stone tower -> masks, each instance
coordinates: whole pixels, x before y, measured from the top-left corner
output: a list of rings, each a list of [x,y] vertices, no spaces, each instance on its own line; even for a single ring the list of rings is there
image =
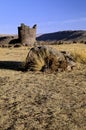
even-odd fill
[[[33,45],[35,43],[36,39],[36,31],[37,25],[36,24],[31,28],[28,26],[22,23],[21,26],[18,27],[18,34],[19,40],[22,44],[27,45]]]

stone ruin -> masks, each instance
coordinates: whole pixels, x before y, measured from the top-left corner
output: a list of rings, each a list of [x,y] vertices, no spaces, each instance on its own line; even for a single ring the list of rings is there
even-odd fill
[[[23,66],[23,70],[25,71],[29,70],[36,71],[60,71],[69,70],[69,71],[73,69],[76,65],[76,64],[73,58],[69,52],[63,51],[59,51],[54,48],[48,47],[49,46],[45,46],[41,45],[43,46],[36,46],[30,49],[30,50],[26,58],[26,60]]]
[[[13,45],[17,44],[24,45],[28,45],[33,46],[36,42],[36,33],[37,25],[36,24],[31,28],[23,23],[22,22],[21,26],[18,27],[18,35],[13,36],[15,35],[3,36],[1,36],[0,39],[0,44],[1,48],[3,46]]]
[[[31,28],[28,26],[22,23],[21,26],[18,27],[18,34],[19,42],[20,40],[21,44],[26,45],[34,45],[34,44],[36,41],[36,31],[37,25],[36,24]]]

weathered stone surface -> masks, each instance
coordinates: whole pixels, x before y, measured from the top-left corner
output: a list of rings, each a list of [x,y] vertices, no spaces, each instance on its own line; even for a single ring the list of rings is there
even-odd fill
[[[18,36],[21,43],[25,45],[33,45],[35,43],[36,39],[36,26],[37,28],[36,24],[31,28],[28,26],[22,23],[20,27],[18,27]]]
[[[13,41],[18,38],[17,35],[9,35],[3,36],[4,35],[0,36],[0,45],[1,47],[5,46],[9,46],[7,45],[10,44],[11,41]]]
[[[64,51],[65,52],[57,51],[57,50],[47,46],[39,46],[31,48],[27,56],[24,68],[26,70],[30,69],[28,70],[35,70],[48,71],[46,70],[53,71],[62,71],[67,69],[70,70],[75,66],[75,63],[71,55],[68,53]]]

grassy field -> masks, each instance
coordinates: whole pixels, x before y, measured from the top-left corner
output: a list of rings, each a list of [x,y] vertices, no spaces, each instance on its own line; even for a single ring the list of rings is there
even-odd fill
[[[51,46],[59,50],[65,50],[71,52],[77,62],[77,67],[72,71],[68,72],[68,71],[52,73],[39,72],[39,71],[35,72],[27,71],[29,72],[24,72],[18,71],[18,67],[20,66],[22,62],[24,62],[30,48],[26,47],[14,48],[0,48],[0,130],[86,130],[86,45],[84,44],[72,44],[68,45],[56,45]]]
[[[53,45],[53,47],[57,49],[62,51],[66,51],[70,52],[75,59],[78,63],[85,63],[86,65],[86,45],[84,44],[64,44],[66,45],[62,44],[64,45],[59,45],[57,46]]]

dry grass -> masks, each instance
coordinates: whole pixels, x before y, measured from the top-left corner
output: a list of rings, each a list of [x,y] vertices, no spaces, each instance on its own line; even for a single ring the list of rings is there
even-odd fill
[[[46,56],[48,56],[49,55],[49,51],[47,51],[47,49],[42,49],[41,51],[40,50],[36,50],[33,48],[29,52],[27,56],[25,61],[24,66],[26,69],[27,67],[29,68],[29,70],[35,70],[38,71],[42,69],[43,66],[45,65],[45,60],[44,60],[46,58]],[[28,62],[30,62],[29,65],[28,65]],[[27,67],[26,66],[27,66]],[[28,66],[29,66],[29,67]]]
[[[80,48],[82,49],[77,48],[79,49],[72,51],[74,52],[71,52],[76,61],[80,63],[86,64],[86,49],[84,48],[85,49]]]
[[[20,62],[24,61],[27,55],[29,50],[28,47],[21,47],[19,48],[10,48],[12,49],[6,48],[0,48],[0,130],[86,130],[86,122],[85,118],[86,112],[86,66],[85,64],[81,65],[81,68],[68,72],[65,71],[60,73],[50,73],[34,72],[28,71],[30,72],[25,72],[17,71],[17,66]],[[52,46],[60,50],[68,50],[69,52],[73,50],[73,48],[79,48],[79,45],[64,45],[59,46]],[[80,45],[80,49],[85,50],[86,45],[85,47],[84,45]]]
[[[73,44],[65,45],[67,44],[63,45],[65,44],[61,45],[56,45],[58,46],[54,45],[53,46],[53,47],[59,50],[65,51],[63,50],[70,52],[74,58],[76,62],[82,63],[86,64],[86,45],[84,44]]]
[[[45,65],[45,63],[43,58],[39,53],[39,56],[35,55],[33,57],[33,62],[35,62],[31,65],[30,70],[39,71],[43,68],[41,67]]]

